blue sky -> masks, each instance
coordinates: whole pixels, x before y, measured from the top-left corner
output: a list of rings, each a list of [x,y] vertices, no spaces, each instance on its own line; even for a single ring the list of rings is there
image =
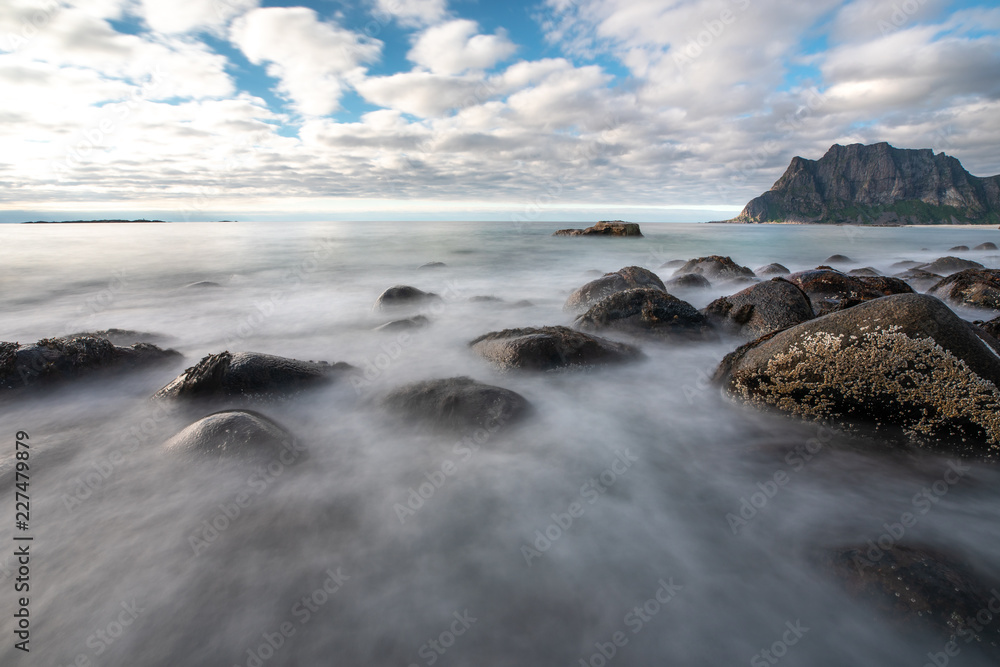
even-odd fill
[[[511,219],[587,220],[610,216],[641,220],[702,220],[729,216],[775,181],[795,154],[817,159],[834,143],[887,141],[901,148],[931,148],[957,156],[974,175],[1000,173],[1000,9],[992,2],[825,0],[793,4],[772,0],[547,0],[496,3],[483,0],[328,0],[299,3],[262,0],[4,0],[0,16],[0,220],[106,214],[174,219]]]

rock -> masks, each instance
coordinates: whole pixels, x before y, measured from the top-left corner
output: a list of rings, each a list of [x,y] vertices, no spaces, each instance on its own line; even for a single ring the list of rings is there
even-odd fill
[[[204,289],[206,288],[211,289],[220,288],[223,286],[217,282],[207,281],[200,281],[185,285],[185,288]]]
[[[952,247],[948,250],[950,251],[969,251],[969,247],[965,245],[960,245]]]
[[[981,244],[974,247],[973,250],[980,251],[994,250],[998,250],[998,246],[992,242],[986,242]]]
[[[844,263],[850,263],[854,261],[848,257],[841,254],[834,254],[826,259],[825,263],[829,264]]]
[[[941,634],[943,639],[952,638],[959,633],[979,639],[980,643],[990,647],[997,647],[1000,633],[997,628],[976,622],[976,615],[990,607],[992,587],[952,557],[923,546],[913,547],[894,543],[887,549],[870,544],[829,550],[822,559],[826,567],[851,596],[874,607],[878,612],[913,632],[922,632],[929,626]]]
[[[877,299],[807,322],[742,346],[724,359],[716,374],[732,397],[752,405],[777,409],[804,419],[877,434],[893,442],[903,439],[918,445],[963,456],[995,460],[1000,452],[1000,360],[978,336],[973,326],[959,318],[942,301],[927,295],[903,294]]]
[[[926,263],[909,260],[905,260],[893,263],[890,268],[899,269],[906,269],[924,266]]]
[[[412,420],[422,422],[430,426],[456,432],[470,432],[476,429],[485,429],[492,432],[521,420],[529,411],[529,404],[525,398],[517,393],[500,387],[484,384],[467,377],[455,377],[414,383],[398,388],[385,397],[383,402],[386,407]]]
[[[675,259],[676,260],[671,260],[664,263],[657,268],[676,268],[684,265],[686,262],[685,260]]]
[[[850,270],[847,273],[852,276],[879,277],[881,274],[872,267],[863,267]]]
[[[304,361],[253,352],[233,353],[225,351],[204,358],[154,394],[153,399],[199,399],[244,398],[258,400],[293,394],[303,389],[332,379],[334,375],[352,369],[348,364]]]
[[[417,306],[432,302],[436,302],[441,300],[437,294],[426,292],[410,286],[398,285],[386,289],[377,299],[372,310],[381,311],[408,306]]]
[[[418,270],[437,269],[444,268],[448,265],[442,262],[437,261],[433,262],[426,263],[418,267]]]
[[[83,337],[101,338],[106,339],[116,346],[127,346],[137,343],[157,343],[163,341],[165,337],[155,334],[144,332],[114,328],[90,332],[80,332],[61,337],[64,339],[69,339]]]
[[[616,329],[632,333],[650,334],[658,337],[699,340],[712,333],[712,327],[703,315],[688,303],[658,289],[650,288],[638,288],[610,295],[597,303],[575,320],[580,329],[591,330]]]
[[[654,273],[646,269],[635,266],[630,266],[613,273],[609,273],[597,279],[586,284],[572,293],[567,300],[564,306],[564,310],[573,311],[583,311],[602,299],[614,293],[636,288],[647,287],[659,289],[665,292],[666,289],[661,279]]]
[[[748,268],[737,264],[729,257],[714,255],[690,260],[674,272],[674,276],[690,273],[700,274],[714,281],[730,281],[741,277],[748,278],[754,278],[755,274]]]
[[[928,293],[948,301],[958,304],[981,308],[1000,310],[1000,270],[982,269],[967,269],[943,278],[930,289]]]
[[[621,221],[601,221],[591,227],[584,229],[569,229],[559,230],[553,233],[553,236],[606,236],[629,237],[643,237],[638,224]]]
[[[753,272],[758,276],[764,276],[787,275],[791,272],[788,268],[781,264],[777,263],[772,263],[768,265],[760,267]]]
[[[961,259],[956,257],[949,256],[938,259],[931,263],[918,266],[925,271],[945,275],[968,269],[981,269],[985,268],[982,264],[969,260]]]
[[[152,365],[161,362],[181,358],[180,354],[173,350],[164,350],[148,343],[136,343],[128,347],[115,345],[105,338],[82,336],[44,339],[30,345],[20,345],[15,342],[0,342],[0,394],[29,387],[49,386],[80,378],[98,371],[109,371],[113,369],[130,369]]]
[[[996,338],[1000,339],[1000,315],[998,317],[988,321],[977,321],[973,323],[978,326],[992,336]]]
[[[430,323],[429,319],[421,314],[410,318],[395,320],[386,323],[374,328],[374,331],[390,332],[408,330],[425,327]]]
[[[903,281],[896,278],[856,276],[851,276],[832,269],[818,269],[790,274],[787,279],[808,295],[817,315],[821,315],[851,307],[863,302],[891,294],[912,293],[912,288]]]
[[[711,282],[702,275],[693,273],[689,273],[670,278],[665,283],[665,287],[672,289],[688,290],[695,289],[706,289],[711,288]]]
[[[474,296],[469,298],[469,303],[503,303],[503,299],[495,296],[487,295],[482,295],[478,296]]]
[[[295,444],[293,436],[285,429],[263,415],[252,411],[222,411],[207,416],[188,426],[164,443],[163,448],[171,453],[223,459],[237,459],[261,462],[276,461],[286,465],[299,457],[303,450]]]
[[[914,268],[912,268],[904,272],[895,275],[895,277],[905,281],[916,290],[921,291],[925,290],[940,281],[943,276]]]
[[[638,359],[642,354],[636,347],[579,332],[562,326],[510,329],[484,335],[468,343],[473,350],[500,370],[523,370],[546,371],[568,368],[620,363]]]
[[[808,296],[797,286],[782,278],[778,277],[765,282],[758,283],[730,296],[717,299],[708,305],[703,311],[710,321],[718,322],[724,327],[737,334],[749,338],[754,338],[799,324],[813,318],[813,309]]]

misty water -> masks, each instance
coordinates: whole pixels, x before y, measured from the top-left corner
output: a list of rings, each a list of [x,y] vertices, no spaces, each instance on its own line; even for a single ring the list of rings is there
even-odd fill
[[[948,253],[950,246],[996,241],[995,228],[891,228],[643,224],[644,239],[552,238],[556,224],[441,223],[191,224],[156,225],[0,225],[0,340],[30,343],[42,338],[115,327],[154,333],[185,358],[163,366],[86,380],[0,405],[0,470],[5,519],[0,530],[5,629],[11,627],[14,439],[19,430],[31,435],[32,652],[22,655],[6,632],[0,664],[173,666],[466,665],[761,665],[759,653],[791,637],[777,665],[923,665],[947,640],[934,632],[912,632],[849,595],[820,563],[822,550],[876,541],[905,512],[915,512],[914,495],[943,477],[949,463],[942,457],[886,457],[837,446],[838,438],[812,425],[740,407],[707,381],[736,339],[689,345],[640,341],[642,362],[584,372],[500,375],[468,349],[468,340],[501,328],[572,324],[562,305],[570,292],[600,273],[638,264],[669,278],[666,261],[721,253],[750,268],[779,261],[794,271],[815,266],[836,252],[892,275],[891,263],[957,254],[1000,268],[997,253]],[[228,349],[353,364],[355,375],[258,409],[290,430],[306,452],[286,466],[221,465],[164,453],[161,444],[200,415],[168,412],[148,400],[151,394],[205,355]],[[406,382],[462,375],[517,391],[535,407],[529,419],[496,435],[445,436],[419,429],[380,408],[378,396]],[[978,464],[908,528],[902,540],[954,553],[987,579],[1000,579],[1000,473]],[[377,295],[396,283],[440,293],[443,303],[425,312],[432,324],[405,337],[371,330],[391,318],[371,310]],[[743,526],[726,519],[781,471],[788,479]],[[735,287],[719,285],[702,292],[677,294],[699,308]],[[950,665],[991,664],[966,646]],[[808,461],[801,453],[809,442],[823,445]],[[220,287],[185,287],[203,280]],[[494,295],[503,303],[469,300]],[[446,268],[417,269],[434,260]],[[233,510],[240,493],[250,502]]]

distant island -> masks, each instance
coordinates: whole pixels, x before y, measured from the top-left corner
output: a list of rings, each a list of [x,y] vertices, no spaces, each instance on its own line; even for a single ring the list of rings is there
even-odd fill
[[[871,145],[855,144],[845,146],[833,145],[819,161],[795,156],[786,171],[769,191],[750,201],[735,219],[720,222],[735,223],[776,223],[781,222],[885,225],[938,224],[1000,224],[1000,176],[978,177],[969,174],[956,158],[927,149],[898,149],[884,142]]]
[[[144,219],[132,220],[123,220],[110,219],[106,220],[82,220],[60,221],[34,221],[24,222],[20,224],[82,224],[105,223],[115,223],[119,224],[124,223],[167,223],[167,221],[159,220],[148,220]]]

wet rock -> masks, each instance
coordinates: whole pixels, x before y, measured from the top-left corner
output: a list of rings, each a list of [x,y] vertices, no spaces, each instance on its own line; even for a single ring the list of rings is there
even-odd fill
[[[974,247],[973,250],[980,251],[994,250],[998,250],[998,246],[992,242],[985,242]]]
[[[690,290],[695,289],[706,289],[711,288],[711,282],[701,274],[690,273],[672,277],[665,282],[665,286],[668,290],[671,289]]]
[[[593,226],[585,229],[565,229],[554,232],[552,236],[605,236],[628,237],[643,237],[638,224],[619,221],[602,221],[597,223]]]
[[[977,321],[973,323],[978,326],[992,336],[996,338],[1000,339],[1000,315],[998,317],[988,321]]]
[[[418,306],[442,300],[437,294],[426,292],[411,286],[398,285],[389,288],[380,295],[373,306],[373,310],[382,311],[396,308]]]
[[[716,282],[733,280],[741,277],[746,278],[755,278],[754,272],[748,268],[737,264],[729,257],[714,255],[689,260],[676,271],[673,275],[680,275],[688,273],[694,273],[702,275]]]
[[[848,275],[855,276],[874,277],[878,277],[881,275],[878,271],[871,267],[865,267],[861,268],[857,268],[847,271]]]
[[[749,338],[757,338],[762,335],[787,328],[812,319],[814,315],[809,297],[798,287],[785,279],[778,277],[765,282],[758,283],[730,296],[717,299],[708,305],[703,311],[710,320],[739,335]]]
[[[893,263],[890,268],[897,269],[908,269],[923,266],[927,263],[910,260],[904,260]]]
[[[1000,360],[979,337],[971,324],[962,320],[938,299],[926,295],[902,294],[873,300],[796,326],[742,346],[724,359],[716,374],[731,396],[748,404],[775,409],[809,420],[872,432],[892,442],[901,441],[955,454],[992,460],[1000,453]]]
[[[80,332],[61,337],[67,339],[83,337],[103,338],[108,340],[113,344],[117,346],[127,346],[137,343],[150,343],[155,344],[163,341],[165,337],[157,334],[114,328],[89,332]]]
[[[939,258],[933,262],[917,267],[926,271],[942,275],[946,275],[968,269],[982,269],[985,267],[980,263],[955,257],[948,256]]]
[[[426,316],[418,315],[411,318],[400,319],[391,321],[374,328],[374,331],[390,332],[410,330],[425,327],[431,322]]]
[[[911,268],[894,276],[906,282],[917,291],[924,291],[940,281],[942,276],[919,269],[915,268]]]
[[[772,263],[758,268],[753,272],[758,276],[777,276],[788,275],[791,271],[786,267],[779,263]]]
[[[657,268],[666,268],[676,268],[682,266],[686,263],[686,260],[677,259],[671,260],[664,263]]]
[[[475,352],[501,370],[515,369],[520,370],[547,371],[568,368],[620,363],[638,359],[642,354],[636,347],[591,335],[560,326],[550,327],[509,329],[484,335],[470,342],[470,346]]]
[[[489,295],[482,295],[478,296],[474,296],[469,298],[469,303],[503,303],[503,299],[495,296]]]
[[[349,364],[305,361],[252,352],[234,353],[224,352],[204,357],[198,364],[189,368],[155,394],[153,399],[205,399],[242,398],[261,400],[290,395],[304,389],[332,379],[338,374],[353,369]]]
[[[980,308],[1000,310],[1000,270],[980,269],[968,269],[953,274],[942,279],[931,288],[928,293],[948,301],[958,304]]]
[[[437,261],[426,263],[418,267],[418,270],[438,269],[442,268],[446,268],[447,265],[442,262]]]
[[[655,288],[665,292],[666,288],[660,278],[654,273],[646,269],[635,266],[630,266],[613,273],[609,273],[584,285],[571,294],[564,305],[564,309],[570,311],[581,311],[585,310],[602,299],[612,294],[630,289],[645,287]]]
[[[384,398],[383,403],[389,409],[411,420],[421,422],[433,427],[458,432],[470,432],[476,429],[485,429],[492,432],[520,421],[529,411],[529,402],[518,393],[499,387],[480,383],[467,376],[418,382],[398,388]]]
[[[209,281],[200,281],[185,285],[185,288],[204,289],[211,289],[220,288],[223,286],[217,282]]]
[[[688,303],[660,290],[651,288],[639,288],[613,294],[601,300],[576,319],[576,324],[583,330],[620,330],[632,333],[654,335],[658,337],[695,340],[703,339],[713,331],[705,316]]]
[[[164,443],[163,448],[169,452],[210,458],[247,460],[256,462],[277,461],[285,465],[293,464],[303,452],[289,432],[272,420],[257,412],[232,410],[213,413],[191,424]]]
[[[850,263],[854,261],[848,257],[841,254],[834,254],[826,259],[825,263],[829,264],[846,263]]]
[[[854,306],[862,302],[892,294],[909,293],[913,291],[911,287],[897,278],[853,276],[831,269],[817,269],[793,273],[786,278],[807,294],[817,315],[822,315]]]
[[[950,251],[969,251],[969,247],[965,245],[960,245],[952,247],[948,250]]]
[[[15,342],[0,342],[0,393],[33,387],[49,386],[77,379],[97,372],[145,367],[166,361],[179,359],[181,355],[173,350],[165,350],[147,343],[136,343],[130,346],[115,346],[109,339],[86,336],[44,339],[32,344],[22,345]]]

